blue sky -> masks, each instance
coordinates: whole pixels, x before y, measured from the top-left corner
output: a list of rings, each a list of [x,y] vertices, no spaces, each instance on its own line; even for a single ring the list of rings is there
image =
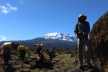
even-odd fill
[[[75,23],[76,25],[78,15],[81,13],[83,13],[88,16],[88,20],[90,23],[91,27],[100,16],[108,10],[108,0],[0,0],[0,40],[18,40],[23,39],[23,40],[27,39],[31,39],[37,37],[43,36],[44,33],[53,32],[61,32],[72,33],[74,36],[73,30],[74,32]]]

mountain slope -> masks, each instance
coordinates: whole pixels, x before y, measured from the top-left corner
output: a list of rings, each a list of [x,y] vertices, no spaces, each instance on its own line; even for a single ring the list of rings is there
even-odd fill
[[[26,40],[22,41],[23,40],[17,41],[13,41],[16,42],[17,42],[21,44],[25,44],[31,48],[34,48],[33,44],[39,43],[43,43],[46,48],[75,48],[76,44],[76,38],[71,35],[73,34],[63,33],[57,32],[53,32],[51,33],[46,33],[44,36],[36,38],[30,40]]]
[[[51,48],[55,48],[53,47],[58,48],[75,48],[75,44],[76,46],[75,42],[67,41],[55,39],[51,39],[39,38],[35,38],[35,39],[23,41],[26,43],[24,44],[31,45],[38,43],[42,43],[46,46],[44,47]]]

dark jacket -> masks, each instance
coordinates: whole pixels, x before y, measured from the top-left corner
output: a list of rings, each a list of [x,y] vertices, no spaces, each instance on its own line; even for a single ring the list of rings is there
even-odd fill
[[[82,23],[78,22],[76,25],[74,33],[75,31],[76,35],[78,32],[83,33],[84,33],[88,34],[90,31],[90,27],[89,22],[86,21]]]

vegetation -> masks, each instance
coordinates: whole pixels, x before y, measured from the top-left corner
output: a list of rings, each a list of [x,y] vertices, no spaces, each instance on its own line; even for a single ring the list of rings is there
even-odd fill
[[[41,59],[38,53],[36,52],[36,48],[34,49],[30,48],[25,45],[18,45],[18,47],[14,48],[13,49],[11,45],[9,45],[8,50],[10,50],[11,56],[10,54],[11,58],[9,61],[9,64],[4,65],[4,66],[8,68],[7,70],[11,72],[14,70],[15,72],[19,72],[23,71],[28,72],[58,72],[62,71],[60,72],[66,71],[70,69],[70,70],[78,65],[75,64],[75,55],[73,51],[69,49],[65,50],[64,48],[54,48],[51,50],[48,49],[50,48],[45,48],[43,47],[42,53],[43,57]],[[3,65],[0,65],[1,66],[0,68],[4,67],[3,66]]]

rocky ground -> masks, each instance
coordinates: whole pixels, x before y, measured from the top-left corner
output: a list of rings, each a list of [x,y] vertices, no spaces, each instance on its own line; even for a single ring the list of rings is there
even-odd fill
[[[31,68],[34,63],[35,65],[35,60],[34,62],[32,61],[28,63],[20,61],[21,60],[16,60],[18,59],[14,56],[13,55],[13,60],[11,61],[11,65],[12,63],[14,70],[15,68],[15,72],[102,72],[100,71],[95,67],[89,68],[87,70],[85,66],[85,71],[84,71],[79,68],[79,64],[76,58],[74,57],[76,56],[71,56],[71,54],[61,54],[59,55],[58,55],[52,60],[56,62],[55,63],[52,69],[46,68],[42,67],[44,68],[36,68],[36,67],[32,69],[33,68]],[[11,69],[12,69],[10,66],[8,67]],[[11,71],[7,70],[9,71],[7,72],[13,72]]]

